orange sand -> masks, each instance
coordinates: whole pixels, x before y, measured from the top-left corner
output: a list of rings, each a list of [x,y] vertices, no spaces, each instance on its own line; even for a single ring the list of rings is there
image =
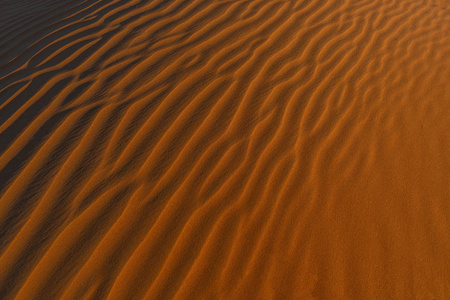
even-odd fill
[[[27,1],[1,0],[0,13],[0,299],[390,299],[450,299],[450,2],[446,0],[42,0]]]

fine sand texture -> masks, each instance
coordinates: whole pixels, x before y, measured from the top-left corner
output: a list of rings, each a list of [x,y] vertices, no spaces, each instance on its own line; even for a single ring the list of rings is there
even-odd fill
[[[0,299],[244,299],[450,299],[450,1],[439,0],[0,0]]]

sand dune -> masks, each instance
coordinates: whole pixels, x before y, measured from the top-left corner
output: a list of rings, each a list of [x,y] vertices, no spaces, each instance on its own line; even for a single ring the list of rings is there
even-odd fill
[[[0,0],[0,299],[450,299],[450,4],[447,0],[63,0],[22,1]]]

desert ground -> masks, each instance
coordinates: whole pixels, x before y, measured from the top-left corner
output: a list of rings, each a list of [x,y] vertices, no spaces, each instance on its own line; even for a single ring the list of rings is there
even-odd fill
[[[0,0],[0,299],[333,299],[450,299],[450,2],[446,0]]]

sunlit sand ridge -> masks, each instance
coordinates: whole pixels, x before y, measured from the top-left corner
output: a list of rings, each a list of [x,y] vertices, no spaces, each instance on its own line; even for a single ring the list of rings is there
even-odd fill
[[[450,2],[441,0],[58,0],[0,0],[0,299],[399,299],[450,299]]]

